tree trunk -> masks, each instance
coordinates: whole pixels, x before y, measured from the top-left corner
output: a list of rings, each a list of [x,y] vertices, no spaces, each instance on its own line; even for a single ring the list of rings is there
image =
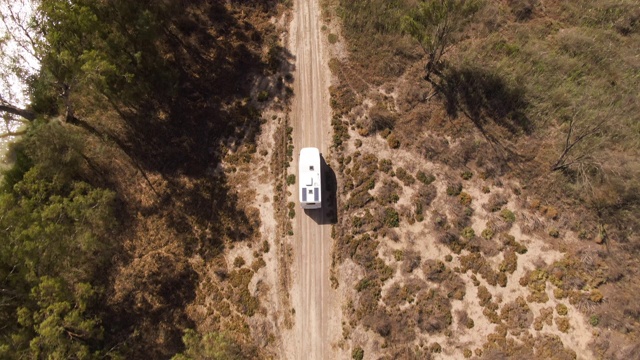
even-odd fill
[[[30,110],[24,109],[19,108],[11,105],[6,104],[4,105],[0,105],[0,112],[6,112],[15,115],[19,116],[27,120],[31,121],[35,120],[36,116],[36,113]]]

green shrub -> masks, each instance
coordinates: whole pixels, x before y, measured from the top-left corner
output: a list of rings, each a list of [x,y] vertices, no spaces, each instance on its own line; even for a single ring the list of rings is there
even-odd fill
[[[396,174],[397,178],[403,182],[405,186],[409,186],[415,183],[415,178],[411,175],[402,167],[401,167],[396,170]]]
[[[473,177],[473,173],[470,171],[465,171],[461,174],[461,178],[465,180],[469,180]]]
[[[362,145],[362,141],[360,139],[356,139],[354,143],[354,144],[356,148],[360,148]]]
[[[426,174],[422,171],[418,171],[416,175],[416,177],[418,180],[426,185],[428,185],[435,181],[435,176],[434,176],[431,174]]]
[[[490,228],[487,228],[483,230],[481,234],[482,237],[487,240],[491,240],[495,234],[494,232],[495,231]]]
[[[564,316],[568,314],[568,310],[567,306],[561,303],[558,303],[556,306],[556,311],[558,314],[559,315]]]
[[[330,44],[335,44],[338,40],[338,36],[335,34],[332,33],[328,34],[328,40]]]
[[[592,315],[591,317],[590,315],[589,322],[590,324],[595,327],[596,326],[599,324],[599,317],[596,315]]]
[[[515,214],[511,211],[507,209],[503,209],[500,213],[501,218],[508,223],[514,223],[516,219],[515,216]]]
[[[384,224],[388,227],[392,228],[399,227],[399,215],[397,211],[394,209],[389,207],[384,210]]]
[[[289,202],[288,205],[288,215],[290,219],[293,219],[295,216],[295,203],[293,202]]]
[[[362,360],[364,357],[364,351],[361,347],[357,347],[353,349],[352,354],[352,359],[357,360]]]
[[[558,229],[556,228],[551,228],[548,233],[551,236],[555,238],[558,238],[560,234]]]
[[[474,237],[475,235],[473,228],[469,227],[465,227],[462,231],[461,236],[465,238],[466,239],[470,239]]]
[[[289,174],[287,177],[287,185],[291,185],[295,184],[296,180],[296,178],[295,174]]]

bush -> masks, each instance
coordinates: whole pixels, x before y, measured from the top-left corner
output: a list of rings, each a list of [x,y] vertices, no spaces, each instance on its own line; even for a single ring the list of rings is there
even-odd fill
[[[494,194],[490,196],[486,205],[485,206],[486,209],[491,212],[495,212],[499,210],[508,202],[506,197],[504,194],[500,193],[494,193]]]
[[[379,162],[379,170],[385,173],[389,173],[392,169],[392,164],[391,160],[387,159],[381,159]]]
[[[295,174],[289,174],[287,177],[287,185],[291,185],[295,184],[296,180],[296,178]]]
[[[470,205],[472,201],[472,197],[467,193],[465,192],[461,192],[459,196],[460,203],[464,206],[466,206]]]
[[[384,224],[388,227],[392,228],[399,227],[399,215],[397,211],[394,209],[389,207],[384,210]]]
[[[331,44],[335,44],[338,40],[338,36],[335,34],[332,33],[328,34],[328,42]]]
[[[397,178],[403,182],[405,186],[409,186],[415,183],[415,178],[411,175],[402,167],[401,167],[397,169],[396,174]]]
[[[466,239],[472,239],[474,236],[475,238],[475,233],[472,227],[465,227],[462,231],[460,235]]]
[[[558,303],[556,306],[556,311],[558,314],[559,315],[564,316],[568,314],[568,310],[567,306],[561,303]]]
[[[465,171],[461,174],[461,178],[465,180],[469,180],[473,177],[473,173],[470,171]]]
[[[487,228],[483,230],[481,234],[482,237],[487,240],[491,240],[493,237],[495,233],[494,232],[491,228]]]
[[[514,223],[516,219],[515,218],[515,214],[511,211],[507,209],[503,209],[500,214],[501,217],[505,222],[510,223]]]
[[[357,347],[353,349],[352,354],[352,359],[357,360],[362,360],[364,357],[364,351],[361,347]]]
[[[399,148],[400,146],[400,141],[395,134],[396,133],[391,133],[387,138],[387,142],[390,148],[395,149]]]
[[[462,184],[458,182],[458,183],[449,184],[447,188],[447,195],[452,196],[459,196],[462,190]]]
[[[241,256],[237,256],[234,261],[234,266],[238,268],[239,268],[245,265],[245,260]]]
[[[569,319],[568,317],[559,317],[555,319],[555,320],[558,330],[564,333],[567,333],[570,328]]]
[[[416,175],[416,177],[418,180],[419,181],[426,185],[428,185],[435,181],[435,176],[431,174],[426,174],[422,171],[418,171]]]

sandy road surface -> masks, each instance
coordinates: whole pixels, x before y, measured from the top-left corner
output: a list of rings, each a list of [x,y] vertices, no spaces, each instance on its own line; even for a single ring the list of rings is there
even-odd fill
[[[292,278],[291,301],[295,311],[293,328],[285,336],[283,358],[290,359],[333,359],[338,358],[331,345],[341,337],[339,306],[334,290],[330,286],[329,276],[332,240],[330,236],[331,229],[325,209],[303,211],[298,204],[294,224]],[[291,25],[289,49],[295,57],[294,98],[291,119],[295,149],[292,173],[299,174],[297,169],[299,150],[304,147],[317,147],[323,155],[327,156],[331,137],[329,97],[329,72],[327,59],[323,48],[322,37],[327,35],[321,32],[321,11],[317,0],[296,0],[294,4],[294,14]],[[291,200],[298,203],[296,191]],[[326,196],[322,198],[326,205]]]

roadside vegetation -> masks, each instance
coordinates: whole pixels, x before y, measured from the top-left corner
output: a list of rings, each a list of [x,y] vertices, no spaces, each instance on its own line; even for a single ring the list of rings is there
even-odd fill
[[[19,26],[10,28],[21,46],[35,56],[42,66],[35,74],[22,71],[20,58],[3,59],[13,62],[1,69],[5,81],[13,70],[28,87],[29,103],[22,109],[4,89],[0,97],[0,109],[6,121],[27,124],[22,137],[10,154],[16,159],[11,169],[3,174],[0,195],[0,320],[0,357],[4,359],[43,358],[95,359],[154,358],[255,358],[265,355],[252,335],[248,321],[265,315],[260,298],[250,286],[252,276],[263,267],[270,245],[260,237],[260,215],[242,184],[251,164],[269,161],[267,150],[258,151],[257,140],[264,125],[275,119],[263,117],[260,111],[272,102],[285,102],[291,91],[283,69],[288,61],[272,19],[287,9],[280,1],[267,1],[260,4],[170,1],[150,4],[126,1],[34,1],[34,19],[16,17],[4,11],[21,2],[2,2],[4,22],[16,21]],[[225,257],[229,250],[244,244],[255,249],[249,256]],[[263,332],[259,339],[273,338],[273,332]],[[263,84],[259,90],[251,86],[257,78]]]
[[[331,89],[335,148],[339,155],[343,203],[335,235],[334,283],[347,297],[349,320],[343,326],[345,342],[363,338],[362,331],[379,336],[352,346],[388,356],[457,356],[487,358],[527,354],[536,358],[571,358],[589,356],[624,359],[637,350],[639,303],[632,298],[640,283],[624,273],[639,270],[635,259],[640,254],[639,164],[638,74],[640,63],[635,55],[640,42],[640,7],[632,1],[585,0],[569,4],[534,1],[485,2],[465,1],[354,1],[326,0],[323,4],[329,30],[341,36],[329,66],[337,81]],[[361,274],[353,285],[341,283],[340,271],[354,262]],[[587,334],[589,343],[572,343],[564,333]],[[459,311],[472,303],[481,307],[470,314]],[[503,287],[522,295],[508,300]],[[422,322],[420,314],[429,314],[427,326]],[[439,20],[449,25],[445,36]],[[520,339],[518,344],[511,342],[509,335]]]

